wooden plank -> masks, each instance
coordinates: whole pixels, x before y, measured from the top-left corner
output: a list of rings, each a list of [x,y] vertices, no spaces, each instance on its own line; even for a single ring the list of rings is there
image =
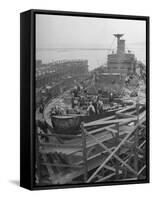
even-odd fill
[[[136,116],[134,115],[133,115],[125,113],[117,113],[116,115],[121,118],[121,117],[124,118],[131,118]]]
[[[132,117],[125,119],[119,119],[104,121],[103,119],[97,120],[93,122],[85,123],[84,126],[85,128],[93,126],[104,125],[113,124],[120,123],[120,125],[125,124],[130,122],[135,121],[137,120],[137,116],[133,117]],[[146,115],[146,111],[143,111],[139,116],[140,119],[144,117]]]
[[[64,168],[66,167],[69,168],[83,168],[83,166],[74,164],[75,165],[71,164],[64,164],[56,163],[42,162],[41,165],[45,165],[49,167],[50,166],[63,167],[61,168],[65,167]]]
[[[114,129],[107,127],[104,129],[115,134],[116,133],[118,132]]]
[[[41,142],[39,145],[42,147],[53,146],[51,147],[56,147],[59,148],[57,147],[62,148],[64,149],[65,148],[69,149],[67,148],[82,148],[82,145],[73,144],[73,145],[66,144],[54,143],[49,143],[51,142],[47,143]]]
[[[57,137],[64,138],[68,138],[70,139],[73,138],[71,139],[76,138],[81,138],[81,134],[77,135],[73,135],[59,134],[52,133],[50,134],[40,133],[37,135],[47,137],[54,137],[52,136],[59,138]]]
[[[132,109],[136,109],[136,105],[131,105],[133,106],[129,106],[125,108],[123,108],[123,109],[116,112],[116,114],[121,113],[128,111]]]
[[[133,118],[123,119],[117,119],[105,121],[101,120],[103,119],[92,122],[87,123],[83,126],[86,128],[92,126],[106,125],[110,124],[114,124],[118,123],[125,124],[130,122],[133,121],[137,120],[137,118],[135,117],[131,117]]]

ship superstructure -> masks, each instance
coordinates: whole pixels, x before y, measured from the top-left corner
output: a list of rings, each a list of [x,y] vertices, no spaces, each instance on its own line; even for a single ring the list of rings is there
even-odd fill
[[[127,74],[131,74],[135,73],[136,69],[136,60],[135,55],[131,53],[131,51],[126,52],[125,47],[125,40],[121,39],[122,38],[124,34],[114,34],[114,35],[117,39],[117,48],[116,52],[112,52],[112,54],[109,54],[107,59],[108,71],[111,73],[120,73],[125,75]]]

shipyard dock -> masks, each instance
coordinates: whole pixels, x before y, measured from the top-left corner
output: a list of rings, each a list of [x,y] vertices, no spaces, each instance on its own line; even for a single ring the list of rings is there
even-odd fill
[[[37,185],[46,185],[92,183],[101,183],[117,181],[145,180],[147,175],[146,168],[146,150],[147,146],[146,113],[146,96],[145,73],[145,65],[137,62],[134,54],[125,51],[125,40],[121,39],[124,34],[113,34],[117,39],[117,48],[116,52],[108,55],[108,62],[107,71],[99,68],[90,72],[88,70],[88,61],[84,60],[62,61],[43,66],[41,62],[37,62],[37,69],[36,84],[37,86],[36,93],[36,170],[35,181]],[[139,68],[141,73],[136,73]]]

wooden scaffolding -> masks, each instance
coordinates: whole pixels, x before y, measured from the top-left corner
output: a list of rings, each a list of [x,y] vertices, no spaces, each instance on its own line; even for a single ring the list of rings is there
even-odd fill
[[[62,135],[54,133],[45,133],[37,131],[36,158],[36,183],[41,185],[44,184],[65,184],[98,182],[115,181],[124,181],[142,179],[146,179],[146,120],[145,105],[137,103],[136,105],[130,106],[125,109],[118,111],[115,115],[92,122],[81,125],[80,133],[77,135]],[[46,172],[42,175],[43,170]]]

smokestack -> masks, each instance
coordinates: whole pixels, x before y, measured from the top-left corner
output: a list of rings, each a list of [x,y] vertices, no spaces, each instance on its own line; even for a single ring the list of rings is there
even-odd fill
[[[117,52],[118,54],[122,54],[125,53],[125,40],[119,40],[118,48]]]
[[[114,34],[114,35],[117,39],[117,54],[121,54],[125,53],[125,40],[120,40],[120,38],[125,34]]]

